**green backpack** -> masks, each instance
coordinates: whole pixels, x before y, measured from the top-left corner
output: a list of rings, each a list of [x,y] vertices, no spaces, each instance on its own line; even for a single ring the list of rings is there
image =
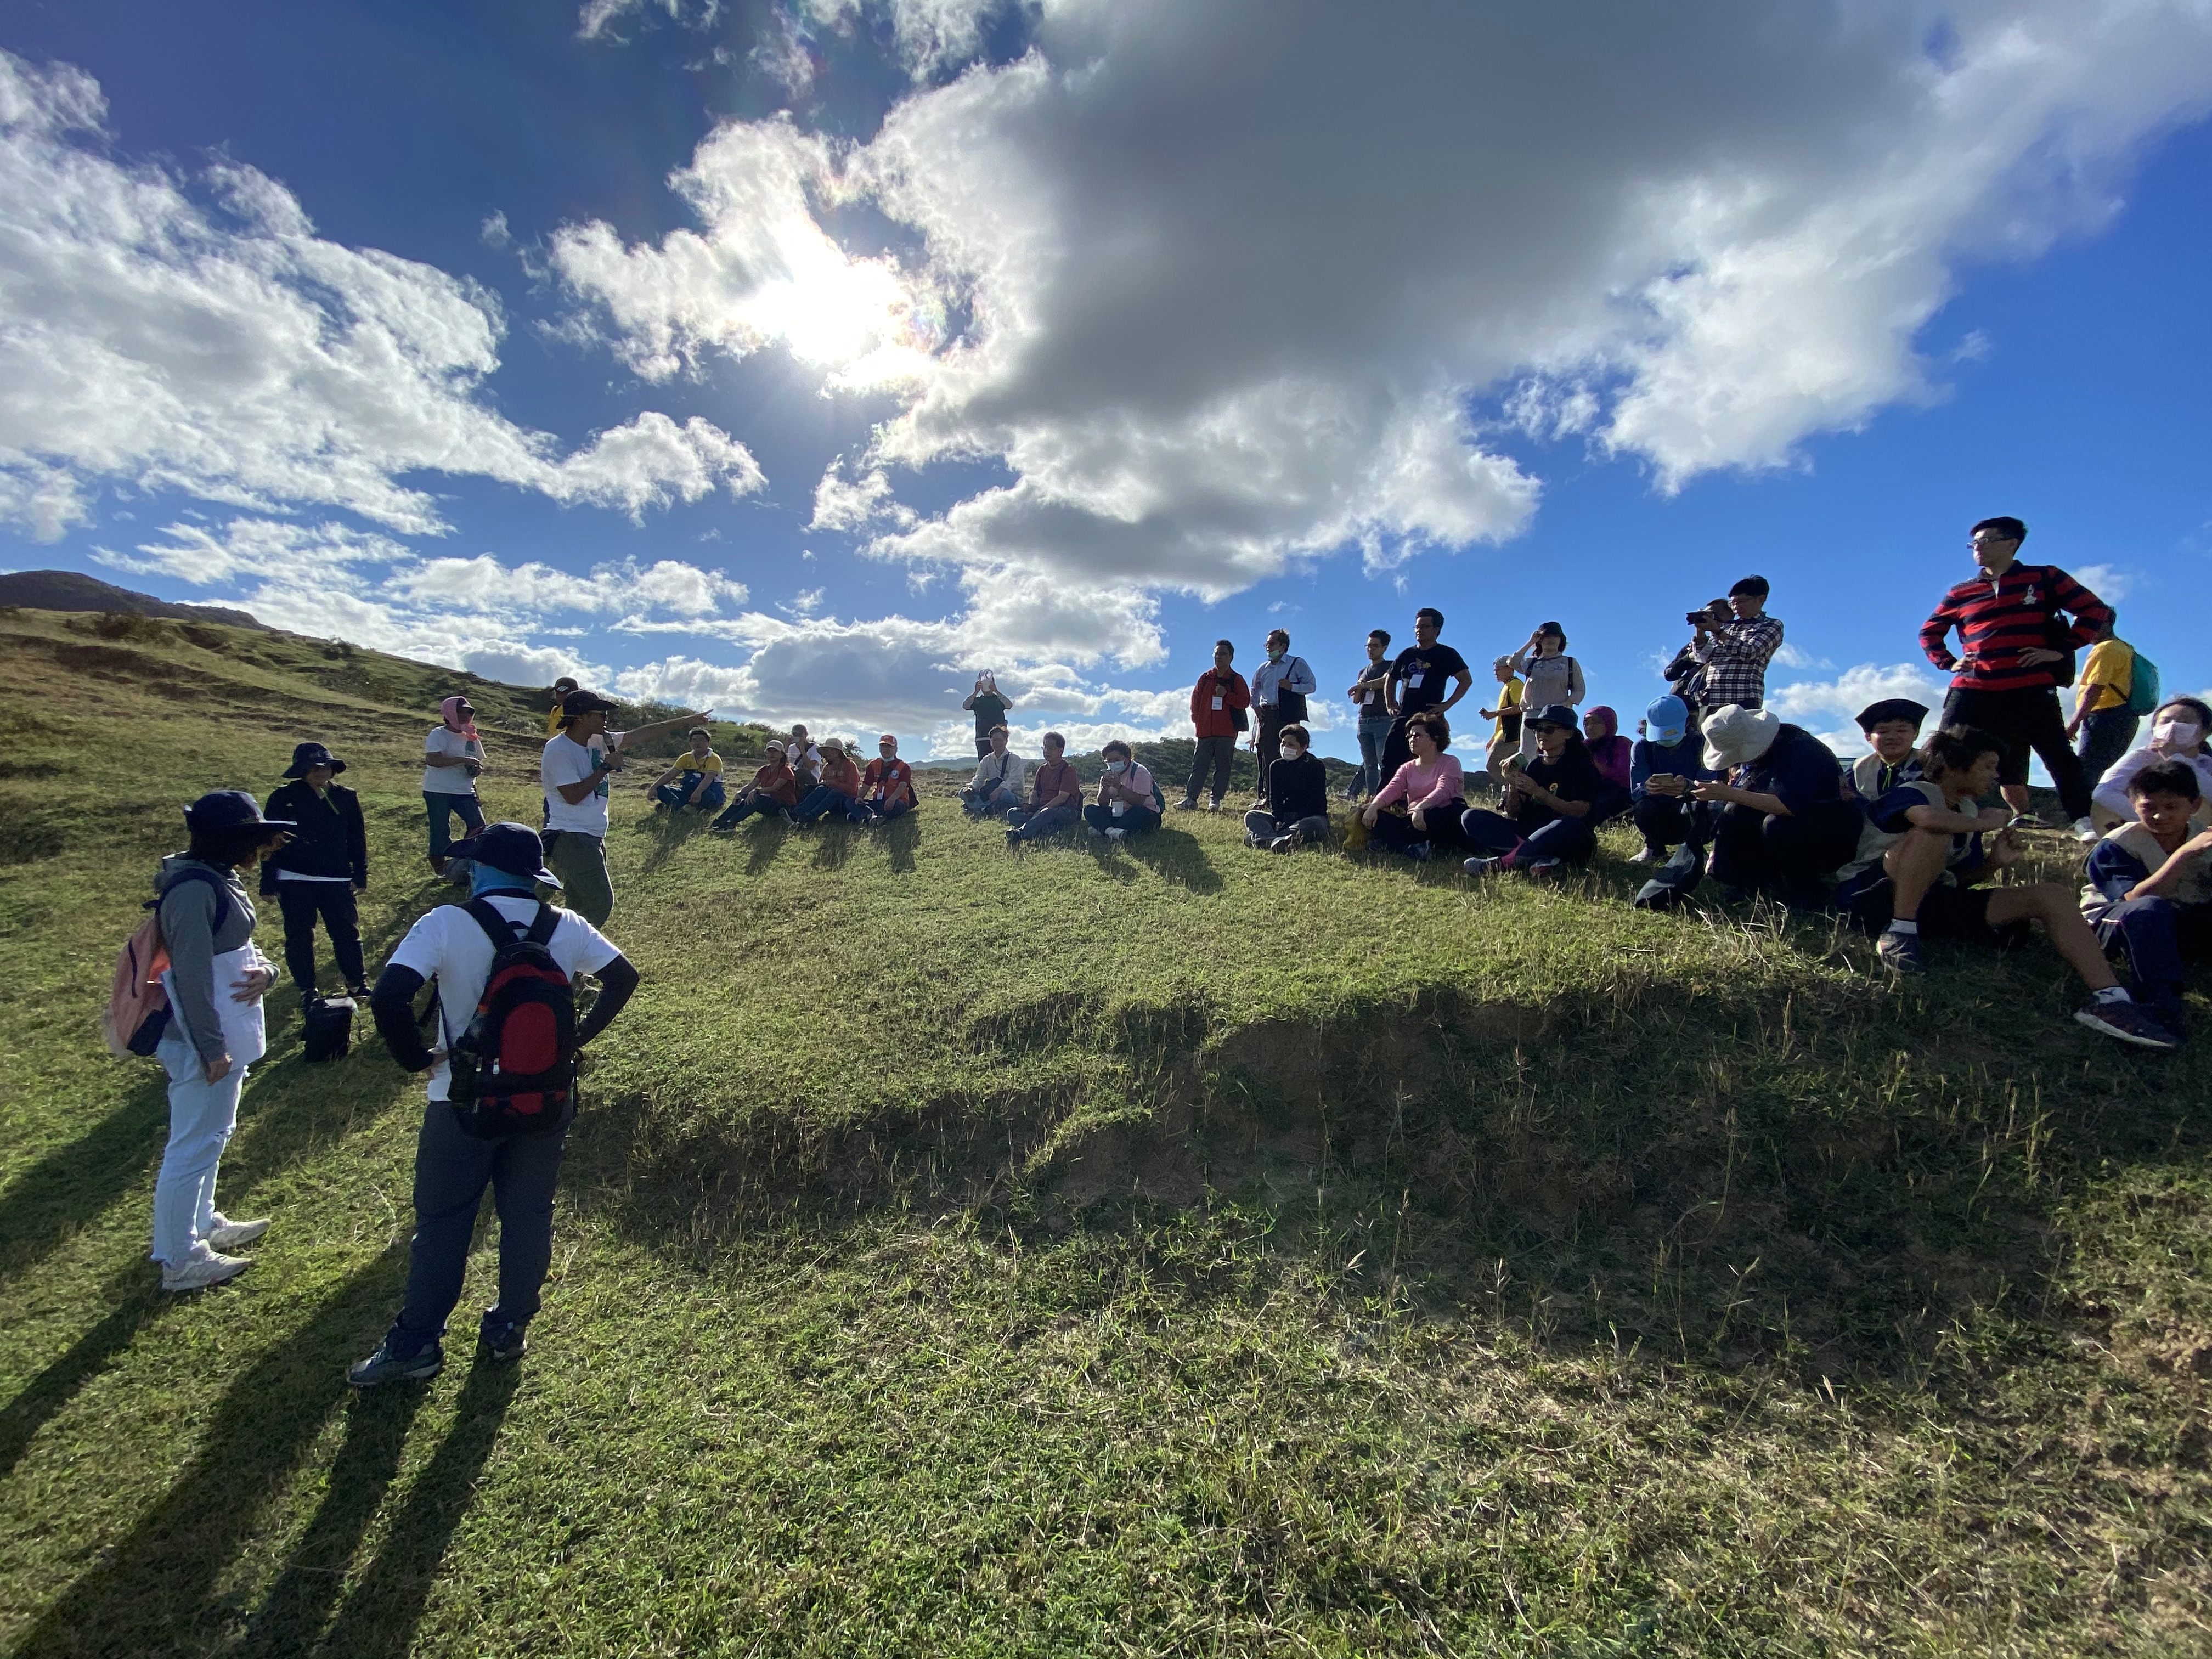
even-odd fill
[[[2134,651],[2131,671],[2131,689],[2125,708],[2129,714],[2140,717],[2152,714],[2160,704],[2160,678],[2156,665],[2139,651]]]

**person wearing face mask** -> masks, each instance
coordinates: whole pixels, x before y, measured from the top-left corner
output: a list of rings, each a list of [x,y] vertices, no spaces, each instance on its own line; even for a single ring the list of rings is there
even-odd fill
[[[1135,762],[1130,744],[1116,738],[1106,744],[1101,752],[1105,766],[1094,802],[1082,809],[1082,817],[1091,831],[1115,842],[1152,832],[1161,822],[1155,782],[1148,769]]]
[[[860,805],[866,821],[872,824],[887,822],[912,811],[918,804],[911,766],[898,757],[896,738],[885,732],[879,737],[878,757],[871,761],[862,773]]]
[[[2098,781],[2093,799],[2099,818],[2109,824],[2131,821],[2136,812],[2128,790],[2133,777],[2148,768],[2170,760],[2187,765],[2199,780],[2201,795],[2212,800],[2212,753],[2208,753],[2207,737],[2212,731],[2212,708],[2193,696],[2179,696],[2169,699],[2153,713],[2149,742],[2116,761]]]
[[[1992,733],[2007,745],[1998,779],[2002,793],[2017,816],[2027,813],[2029,753],[2041,758],[2057,787],[2071,828],[2079,839],[2094,839],[2090,823],[2091,786],[2068,738],[2056,688],[2071,678],[2071,653],[2093,645],[2112,622],[2112,610],[2073,577],[2056,567],[2024,564],[2016,556],[2027,532],[2023,521],[2009,516],[1981,520],[1970,531],[1970,548],[1979,574],[1952,588],[1919,630],[1921,647],[1936,668],[1954,673],[1941,714],[1943,726],[1968,726]],[[1945,640],[1955,627],[1964,649],[1954,657]]]
[[[474,708],[465,696],[451,696],[441,703],[441,725],[431,729],[425,739],[425,766],[422,784],[428,819],[429,840],[428,861],[434,874],[445,875],[452,844],[451,822],[458,815],[469,836],[481,832],[484,822],[477,792],[477,780],[484,770],[485,751],[474,720]],[[552,718],[557,721],[562,692],[557,693]]]
[[[993,671],[986,670],[978,672],[972,692],[963,701],[961,708],[974,714],[976,754],[979,759],[990,752],[990,738],[994,729],[1003,727],[1012,702],[998,689]]]
[[[1701,849],[1711,839],[1711,809],[1691,795],[1694,785],[1717,776],[1704,765],[1702,738],[1689,730],[1689,710],[1681,699],[1670,694],[1654,700],[1646,709],[1642,737],[1632,748],[1630,785],[1632,818],[1644,843],[1630,862],[1666,864],[1675,845]]]
[[[1506,763],[1501,811],[1477,808],[1466,811],[1461,822],[1465,840],[1483,851],[1463,863],[1467,874],[1483,875],[1516,871],[1540,878],[1569,865],[1586,864],[1595,848],[1595,825],[1599,804],[1613,788],[1592,758],[1570,708],[1555,706],[1530,708],[1525,716],[1536,744],[1536,757],[1524,764],[1516,757]]]
[[[1293,724],[1282,728],[1281,753],[1268,780],[1272,810],[1255,809],[1244,815],[1248,845],[1285,854],[1304,844],[1325,844],[1329,837],[1326,771],[1323,762],[1310,754],[1310,737],[1304,726]]]
[[[2136,819],[2108,832],[2090,852],[2081,908],[2108,951],[2129,961],[2134,1000],[2178,1038],[2181,1034],[2185,966],[2212,961],[2212,829],[2191,834],[2191,820],[2205,799],[2196,771],[2181,762],[2166,759],[2137,772],[2128,785]]]
[[[1256,811],[1267,808],[1270,769],[1280,755],[1279,733],[1285,725],[1303,722],[1307,716],[1306,697],[1317,690],[1317,679],[1305,659],[1289,653],[1290,635],[1279,628],[1270,632],[1266,640],[1266,659],[1252,677],[1251,690],[1257,721],[1258,794],[1252,805]]]

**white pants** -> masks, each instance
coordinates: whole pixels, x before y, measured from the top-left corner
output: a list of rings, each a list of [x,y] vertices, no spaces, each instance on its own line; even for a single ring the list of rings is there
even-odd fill
[[[200,1058],[174,1015],[155,1053],[167,1071],[170,1130],[155,1191],[152,1259],[175,1268],[209,1250],[205,1239],[216,1224],[215,1194],[219,1158],[234,1131],[247,1066],[236,1064],[219,1082],[207,1083]]]

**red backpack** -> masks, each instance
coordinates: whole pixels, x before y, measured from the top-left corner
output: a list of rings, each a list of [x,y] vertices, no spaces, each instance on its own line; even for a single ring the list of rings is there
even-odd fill
[[[484,898],[477,898],[460,907],[481,926],[494,945],[494,959],[476,1009],[465,1030],[448,1040],[449,1100],[463,1131],[483,1139],[550,1132],[564,1125],[573,1114],[577,1052],[575,1003],[570,977],[556,962],[548,947],[561,914],[541,902],[532,922],[522,933]]]

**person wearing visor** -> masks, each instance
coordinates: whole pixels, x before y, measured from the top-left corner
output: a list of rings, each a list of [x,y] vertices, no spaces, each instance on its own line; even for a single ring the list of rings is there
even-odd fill
[[[483,1193],[490,1187],[500,1224],[498,1297],[479,1321],[479,1345],[489,1358],[505,1363],[522,1355],[551,1257],[555,1188],[568,1126],[566,1117],[542,1130],[488,1139],[467,1133],[449,1099],[448,1046],[472,1019],[491,974],[495,951],[488,925],[471,911],[478,900],[520,937],[553,915],[544,946],[561,971],[598,977],[600,993],[576,1026],[575,1045],[586,1046],[616,1018],[635,990],[640,976],[627,957],[575,909],[552,911],[538,898],[538,887],[560,888],[537,832],[518,823],[488,826],[474,847],[471,905],[442,905],[418,919],[385,966],[370,1000],[377,1030],[394,1060],[407,1073],[429,1073],[428,1103],[419,1134],[412,1194],[416,1220],[404,1305],[376,1350],[349,1368],[347,1381],[356,1389],[432,1376],[442,1367],[446,1324],[462,1293],[472,1234]],[[437,1046],[427,1047],[414,1013],[414,999],[432,978],[437,982]]]
[[[1595,847],[1595,828],[1600,804],[1613,790],[1590,755],[1573,708],[1561,704],[1528,709],[1526,718],[1534,747],[1534,757],[1525,763],[1514,756],[1504,764],[1500,811],[1471,808],[1462,816],[1462,837],[1480,851],[1462,864],[1467,873],[1475,876],[1516,871],[1541,878],[1568,865],[1586,865]]]
[[[434,874],[445,875],[451,846],[451,819],[459,816],[469,836],[481,830],[484,822],[478,799],[477,780],[484,770],[485,753],[474,719],[475,710],[465,696],[452,695],[441,702],[441,724],[430,729],[425,739],[425,765],[422,785],[428,820],[428,860]]]
[[[1844,794],[1841,767],[1834,753],[1818,737],[1770,712],[1729,704],[1711,711],[1703,726],[1705,766],[1726,780],[1699,782],[1691,791],[1695,799],[1718,807],[1709,872],[1737,897],[1769,890],[1791,908],[1819,908],[1826,902],[1823,881],[1852,857],[1858,845],[1863,810]]]
[[[268,1219],[232,1221],[214,1206],[220,1158],[234,1132],[246,1069],[266,1052],[263,998],[278,975],[253,944],[256,915],[239,872],[256,866],[295,825],[264,817],[252,797],[240,790],[204,794],[185,811],[189,847],[162,860],[156,884],[161,937],[170,963],[161,978],[168,1016],[155,1052],[167,1074],[168,1134],[155,1188],[151,1257],[161,1266],[163,1291],[183,1293],[223,1283],[247,1269],[250,1259],[230,1254],[264,1235]]]
[[[276,899],[283,921],[284,961],[306,1004],[317,1000],[314,930],[319,921],[330,937],[331,950],[349,994],[360,1000],[367,995],[356,894],[368,887],[368,856],[364,818],[356,793],[332,781],[347,765],[319,742],[298,744],[284,783],[270,796],[264,810],[269,818],[292,823],[290,838],[261,862],[259,895]]]
[[[1152,774],[1135,760],[1130,744],[1115,738],[1104,744],[1101,752],[1104,766],[1095,800],[1082,809],[1082,817],[1092,832],[1117,842],[1158,830],[1161,821]]]
[[[911,766],[898,757],[896,735],[884,732],[878,737],[878,756],[862,770],[860,805],[865,822],[873,824],[890,821],[915,809],[918,805]]]
[[[2189,767],[2198,778],[2201,797],[2212,801],[2212,751],[2208,751],[2208,734],[2212,734],[2212,707],[2191,696],[2169,698],[2152,713],[2149,742],[2117,760],[2097,781],[2093,802],[2097,816],[2108,825],[2134,821],[2136,814],[2130,787],[2135,776],[2151,766],[2175,761]],[[2196,817],[2199,823],[2208,821],[2201,806]]]

